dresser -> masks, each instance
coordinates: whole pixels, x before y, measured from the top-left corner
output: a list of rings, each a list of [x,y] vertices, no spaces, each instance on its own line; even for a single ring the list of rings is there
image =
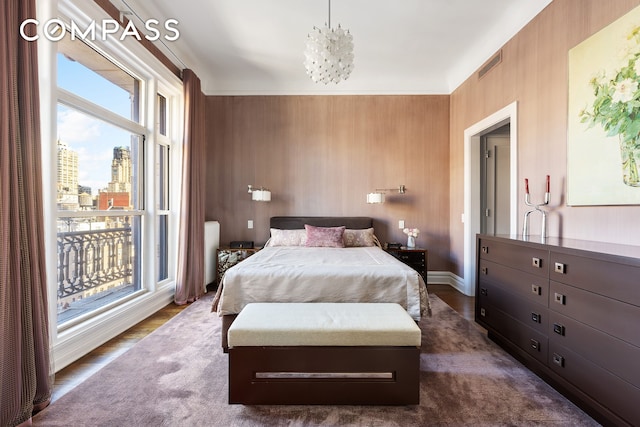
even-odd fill
[[[604,425],[640,425],[640,247],[574,240],[548,238],[542,244],[539,237],[525,240],[520,237],[477,235],[476,321],[488,330],[488,336]]]

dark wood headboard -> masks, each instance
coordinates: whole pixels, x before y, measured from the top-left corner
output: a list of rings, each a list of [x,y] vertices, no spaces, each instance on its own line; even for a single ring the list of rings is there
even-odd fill
[[[303,216],[281,216],[277,217],[271,217],[270,222],[270,228],[283,229],[304,229],[304,225],[306,224],[323,227],[333,227],[344,226],[349,229],[367,229],[373,227],[373,219],[369,217],[345,217]]]

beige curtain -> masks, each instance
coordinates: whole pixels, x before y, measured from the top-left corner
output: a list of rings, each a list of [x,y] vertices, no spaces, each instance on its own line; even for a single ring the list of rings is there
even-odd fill
[[[32,413],[44,408],[50,401],[53,377],[50,363],[43,221],[39,104],[36,43],[23,40],[19,35],[19,25],[25,18],[35,18],[35,0],[1,0],[0,6],[0,242],[0,426],[12,426],[30,422]]]
[[[205,141],[205,98],[201,91],[201,85],[199,79],[192,70],[186,69],[183,73],[183,78],[185,101],[185,119],[183,149],[183,165],[181,194],[182,200],[181,208],[177,280],[175,303],[182,305],[199,299],[204,293],[204,206],[205,156],[206,152]]]

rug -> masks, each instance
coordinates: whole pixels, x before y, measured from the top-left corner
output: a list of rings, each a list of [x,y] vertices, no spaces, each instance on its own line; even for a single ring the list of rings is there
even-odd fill
[[[221,321],[217,315],[210,312],[212,293],[197,301],[33,418],[34,426],[348,426],[598,426],[596,422],[488,339],[478,326],[462,317],[434,295],[430,295],[433,315],[421,321],[422,339],[420,385],[420,406],[247,406],[227,404],[228,383],[227,356],[220,348]]]

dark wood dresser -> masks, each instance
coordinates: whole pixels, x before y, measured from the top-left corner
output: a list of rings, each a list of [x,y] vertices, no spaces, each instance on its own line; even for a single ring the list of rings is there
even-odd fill
[[[539,237],[524,240],[520,237],[477,235],[476,321],[488,330],[488,336],[604,425],[640,425],[640,247],[564,239],[548,238],[542,244]]]

